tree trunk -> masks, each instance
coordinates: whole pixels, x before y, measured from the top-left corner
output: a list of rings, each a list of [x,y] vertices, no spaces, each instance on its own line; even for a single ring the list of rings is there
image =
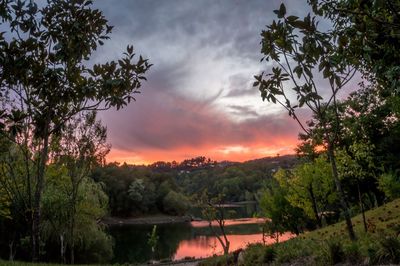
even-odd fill
[[[9,261],[13,262],[12,261],[14,260],[15,252],[14,247],[13,249],[14,245],[14,240],[12,240],[9,244]]]
[[[364,208],[362,200],[360,188],[359,184],[359,180],[357,178],[357,183],[358,195],[360,207],[362,214],[364,229],[365,232],[369,231],[368,230],[365,214]]]
[[[349,236],[352,241],[356,240],[356,238],[352,223],[351,218],[349,211],[349,208],[345,199],[344,191],[343,191],[340,180],[339,180],[335,157],[332,143],[328,143],[328,156],[331,164],[332,172],[337,192],[339,196],[341,207],[342,207],[345,220]]]
[[[60,234],[60,250],[61,262],[62,264],[66,264],[66,258],[65,254],[66,246],[64,240],[64,234]]]
[[[37,262],[40,258],[40,230],[41,214],[41,210],[40,206],[42,193],[44,186],[44,179],[45,169],[47,161],[48,156],[49,136],[50,119],[47,117],[46,125],[45,125],[43,133],[43,145],[40,156],[37,175],[36,185],[33,202],[32,233],[31,231],[32,237],[32,261]]]
[[[73,185],[73,189],[72,193],[71,202],[72,210],[71,208],[70,232],[70,263],[73,264],[75,263],[74,253],[75,243],[75,238],[74,240],[75,232],[75,216],[76,212],[77,196],[79,183],[74,182],[74,180],[71,180],[71,181]]]
[[[71,221],[70,236],[71,240],[70,238],[70,263],[73,264],[74,264],[75,261],[74,252],[75,245],[73,244],[75,243],[74,238],[74,225],[75,221],[74,217],[73,217],[72,217]],[[73,216],[76,215],[73,212]]]
[[[309,189],[309,193],[311,198],[312,203],[312,207],[316,221],[319,228],[322,228],[322,224],[320,216],[318,212],[318,209],[316,199],[313,190],[312,184],[311,183]]]

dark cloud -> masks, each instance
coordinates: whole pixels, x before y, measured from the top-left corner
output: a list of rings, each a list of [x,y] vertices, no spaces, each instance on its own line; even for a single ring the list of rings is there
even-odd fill
[[[103,11],[110,24],[115,26],[110,41],[94,55],[93,62],[115,59],[127,44],[133,43],[137,52],[148,58],[154,65],[147,76],[148,82],[144,83],[141,94],[137,96],[137,101],[118,112],[112,111],[100,113],[102,120],[108,127],[110,141],[115,149],[145,156],[146,152],[156,150],[165,151],[180,150],[181,154],[186,154],[185,149],[207,148],[211,149],[218,146],[257,146],[269,145],[275,141],[281,145],[284,138],[295,140],[299,127],[284,113],[264,113],[259,109],[263,104],[256,88],[252,88],[253,76],[263,67],[260,63],[260,31],[276,17],[271,10],[278,8],[282,1],[246,0],[176,0],[172,1],[154,0],[121,0],[115,1],[97,0],[94,5]],[[300,13],[304,11],[305,1],[286,1],[289,12]]]
[[[230,105],[229,108],[232,109],[231,112],[232,113],[239,116],[246,117],[259,117],[259,115],[252,107],[248,106],[242,106],[234,105]]]
[[[143,101],[140,97],[136,103],[119,112],[109,112],[102,115],[111,129],[109,133],[114,147],[120,150],[131,150],[142,151],[148,149],[156,149],[165,150],[192,147],[227,145],[246,145],[256,142],[260,143],[266,140],[273,142],[275,138],[296,138],[298,127],[287,115],[260,116],[249,107],[231,106],[235,111],[256,117],[239,123],[232,121],[225,115],[204,104],[161,92],[146,92],[142,97],[150,97],[151,100]]]

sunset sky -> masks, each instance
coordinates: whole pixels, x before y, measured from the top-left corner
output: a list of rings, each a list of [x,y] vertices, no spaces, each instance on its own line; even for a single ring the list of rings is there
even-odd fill
[[[262,102],[259,91],[252,87],[253,76],[269,68],[265,62],[260,63],[260,33],[275,17],[273,10],[279,8],[281,1],[273,0],[123,0],[115,1],[97,0],[94,5],[103,11],[110,24],[115,26],[110,40],[94,54],[92,62],[100,62],[117,59],[129,44],[133,44],[137,53],[147,58],[154,64],[147,76],[148,81],[143,84],[141,94],[137,96],[137,100],[122,110],[102,112],[99,117],[108,128],[108,138],[113,148],[106,160],[135,164],[150,163],[158,160],[169,161],[182,161],[183,159],[203,155],[219,161],[224,160],[241,161],[279,154],[293,153],[299,131],[298,125],[278,105]],[[289,13],[302,16],[306,13],[306,0],[285,1]]]

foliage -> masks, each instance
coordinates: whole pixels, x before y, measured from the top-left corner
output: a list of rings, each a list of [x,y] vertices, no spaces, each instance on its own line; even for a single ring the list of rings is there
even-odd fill
[[[109,198],[110,209],[111,215],[120,216],[127,216],[138,215],[146,213],[155,213],[159,212],[183,214],[188,207],[188,200],[180,193],[179,188],[176,184],[175,180],[171,173],[161,173],[153,171],[149,168],[145,167],[140,167],[124,164],[120,166],[114,163],[111,163],[102,167],[98,167],[92,172],[91,176],[93,180],[104,184],[105,191]],[[173,206],[177,201],[178,205]]]
[[[274,248],[270,247],[265,247],[259,244],[255,244],[253,245],[249,245],[244,252],[244,263],[239,265],[262,265],[266,263],[270,263],[274,260],[276,256]]]
[[[346,246],[343,247],[344,255],[348,262],[353,265],[356,265],[361,263],[363,259],[362,254],[360,248],[360,244],[355,242],[356,243],[351,243],[350,245]]]
[[[271,178],[273,173],[280,167],[285,168],[289,168],[296,164],[297,160],[294,155],[267,158],[241,163],[221,163],[211,168],[194,170],[188,173],[176,173],[177,184],[182,187],[183,192],[188,195],[198,194],[207,189],[211,197],[217,197],[220,193],[224,194],[224,201],[229,202],[247,201],[248,200],[253,201],[258,199],[258,192],[262,190],[264,180]]]
[[[185,214],[187,210],[188,210],[190,205],[189,201],[186,196],[183,195],[172,190],[168,192],[168,194],[164,197],[163,202],[163,210],[167,213],[177,215],[181,215]]]
[[[128,46],[121,60],[89,66],[88,61],[92,53],[108,39],[112,29],[100,11],[91,8],[92,0],[51,0],[41,8],[33,1],[17,1],[3,1],[0,12],[6,31],[0,34],[0,89],[2,109],[0,116],[1,134],[17,145],[25,152],[23,158],[25,162],[26,179],[29,201],[26,210],[32,213],[30,217],[32,260],[38,261],[40,252],[41,200],[45,185],[45,174],[50,158],[50,144],[65,131],[65,127],[72,118],[84,111],[114,108],[120,109],[134,99],[133,94],[138,93],[145,73],[151,65],[141,57],[135,62],[133,46]],[[31,169],[28,165],[32,163],[36,166]]]
[[[355,237],[348,206],[336,166],[335,147],[340,131],[340,118],[338,114],[338,108],[337,93],[354,77],[355,71],[337,51],[337,45],[333,35],[328,32],[320,30],[317,17],[309,14],[302,19],[296,16],[287,16],[285,4],[281,3],[279,10],[273,11],[278,17],[262,33],[261,51],[263,55],[262,60],[272,61],[271,73],[256,75],[253,86],[259,88],[262,99],[279,105],[288,111],[289,116],[297,122],[307,136],[312,136],[313,132],[299,119],[297,111],[304,106],[311,112],[321,125],[320,130],[322,134],[321,143],[327,151],[328,157],[331,163],[332,175],[345,219],[347,223],[349,237],[354,240]],[[329,87],[329,93],[322,93],[321,86]],[[326,81],[324,85],[320,82],[316,82],[317,78]],[[290,96],[293,92],[296,97],[295,101]],[[332,110],[334,115],[329,115]],[[328,95],[324,100],[324,95]]]
[[[390,173],[383,173],[378,179],[379,186],[378,186],[380,190],[384,192],[387,198],[392,200],[400,197],[400,181],[399,176],[392,172],[388,172]]]
[[[112,242],[109,236],[104,232],[102,227],[96,222],[105,215],[108,203],[107,197],[100,186],[90,179],[84,178],[81,182],[74,205],[74,209],[72,209],[70,199],[72,187],[71,179],[67,174],[67,169],[52,165],[47,173],[46,180],[47,185],[42,198],[42,206],[43,216],[42,233],[49,244],[56,242],[62,237],[63,242],[61,246],[73,248],[77,245],[78,257],[80,252],[86,256],[81,261],[92,262],[105,262],[112,258]],[[74,235],[70,234],[71,227],[73,227]]]
[[[294,169],[286,171],[280,169],[274,176],[279,183],[279,185],[287,190],[287,199],[292,206],[302,209],[309,218],[314,220],[320,226],[322,226],[322,219],[325,213],[332,211],[332,207],[334,207],[337,200],[337,195],[333,186],[331,169],[326,157],[321,154],[315,161],[298,164]]]
[[[334,28],[333,35],[338,39],[339,49],[343,57],[347,58],[347,60],[368,75],[373,74],[378,82],[382,84],[381,90],[392,90],[398,94],[399,82],[397,78],[400,70],[398,64],[400,55],[398,50],[400,21],[398,15],[400,8],[400,3],[397,1],[370,1],[356,0],[352,1],[344,0],[337,1],[327,0],[308,0],[315,12],[326,17],[333,22]]]
[[[198,265],[201,266],[219,266],[234,265],[234,258],[233,254],[229,254],[225,255],[216,257],[213,257],[200,261]]]
[[[225,219],[226,219],[222,204],[223,204],[223,195],[219,195],[218,197],[213,198],[209,195],[207,190],[204,190],[200,198],[198,198],[198,205],[201,209],[203,217],[207,220],[209,228],[212,233],[217,239],[221,245],[226,256],[229,252],[230,242],[227,237],[225,225]],[[213,224],[215,221],[216,225]]]
[[[360,236],[356,242],[350,241],[346,236],[345,227],[345,223],[343,222],[310,232],[305,233],[295,238],[267,247],[260,244],[249,245],[244,252],[245,256],[244,265],[260,265],[264,255],[265,249],[271,248],[275,250],[276,256],[272,265],[285,265],[289,264],[304,265],[327,265],[339,262],[355,264],[362,263],[368,260],[372,263],[397,263],[399,249],[398,245],[399,241],[393,234],[393,229],[400,220],[398,209],[400,205],[400,199],[394,201],[376,209],[366,212],[366,215],[369,220],[376,222],[376,232],[362,233],[361,215],[354,217],[355,228]],[[379,250],[379,254],[384,254],[381,261],[378,261],[377,251]],[[215,265],[211,263],[207,265]]]
[[[331,264],[334,265],[339,264],[337,263],[343,262],[344,258],[344,253],[342,243],[334,240],[333,240],[326,242],[327,254]]]
[[[400,241],[397,237],[391,236],[387,236],[387,237],[380,240],[379,242],[379,246],[374,255],[373,261],[380,264],[385,264],[389,263],[398,264],[400,263]]]
[[[128,192],[129,196],[132,200],[136,202],[140,202],[143,200],[143,196],[145,188],[143,179],[139,179],[141,178],[134,180],[129,186]]]
[[[305,214],[303,210],[290,204],[290,203],[287,199],[287,190],[281,187],[275,179],[271,179],[266,185],[264,192],[260,201],[261,215],[270,219],[268,230],[271,234],[276,235],[282,234],[287,231],[294,232],[292,233],[298,234],[303,231],[307,220]],[[278,171],[277,175],[282,172]]]

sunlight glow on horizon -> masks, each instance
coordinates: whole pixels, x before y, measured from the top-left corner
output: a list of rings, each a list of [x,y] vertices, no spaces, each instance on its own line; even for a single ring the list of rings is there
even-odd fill
[[[200,147],[196,148],[186,147],[168,150],[147,150],[140,152],[122,150],[113,148],[106,158],[108,163],[114,162],[131,164],[134,165],[148,165],[158,161],[172,162],[173,161],[181,162],[186,159],[202,156],[218,161],[229,161],[240,162],[267,157],[273,157],[278,155],[287,155],[296,153],[294,150],[299,141],[287,140],[283,140],[272,145],[260,144],[236,145],[213,147]]]

